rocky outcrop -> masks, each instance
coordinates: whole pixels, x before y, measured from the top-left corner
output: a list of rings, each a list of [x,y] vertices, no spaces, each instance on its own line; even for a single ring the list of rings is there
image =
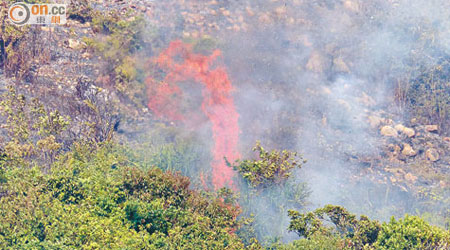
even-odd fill
[[[379,183],[383,183],[387,185],[394,186],[405,192],[410,192],[419,195],[422,191],[431,187],[445,187],[450,186],[447,177],[450,172],[450,137],[446,137],[439,134],[441,132],[438,125],[420,124],[420,121],[413,119],[407,122],[400,122],[393,119],[394,115],[381,111],[369,112],[367,114],[367,127],[373,132],[380,150],[379,152],[374,154],[370,157],[366,156],[360,157],[361,166],[370,166],[370,170],[366,169],[363,175],[365,179],[369,173],[371,179],[375,180]]]
[[[397,137],[398,135],[398,134],[397,130],[390,126],[384,126],[380,129],[380,133],[384,136],[391,137]]]

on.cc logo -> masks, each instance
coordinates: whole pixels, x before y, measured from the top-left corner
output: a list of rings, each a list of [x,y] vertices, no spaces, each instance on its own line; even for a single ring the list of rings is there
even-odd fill
[[[18,25],[22,25],[28,22],[28,21],[30,17],[30,11],[27,5],[23,3],[15,3],[9,8],[8,15],[9,19],[15,24]]]

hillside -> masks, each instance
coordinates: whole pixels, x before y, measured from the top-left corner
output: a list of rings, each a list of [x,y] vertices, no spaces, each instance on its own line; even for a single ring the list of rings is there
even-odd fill
[[[450,244],[450,80],[450,4],[445,0],[422,1],[346,0],[338,1],[316,0],[211,1],[171,0],[166,1],[72,0],[68,5],[67,24],[14,26],[8,18],[8,8],[17,1],[0,0],[0,249],[448,249]]]

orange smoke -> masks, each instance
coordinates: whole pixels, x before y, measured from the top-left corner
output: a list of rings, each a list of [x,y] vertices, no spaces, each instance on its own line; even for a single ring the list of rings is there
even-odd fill
[[[239,157],[237,150],[239,128],[238,125],[238,116],[231,93],[233,88],[225,68],[221,66],[214,67],[216,62],[217,57],[221,56],[221,51],[215,50],[211,55],[207,56],[193,53],[191,45],[179,41],[175,41],[170,43],[169,47],[156,58],[156,63],[166,74],[163,82],[159,83],[154,82],[151,78],[147,79],[149,100],[148,107],[159,117],[177,121],[184,121],[187,119],[180,111],[180,101],[183,97],[183,91],[177,86],[184,81],[193,80],[197,83],[202,84],[202,94],[203,98],[201,109],[211,122],[212,126],[213,138],[215,143],[212,151],[213,155],[212,170],[212,183],[216,189],[226,186],[232,187],[233,170],[225,165],[224,156],[231,162]]]

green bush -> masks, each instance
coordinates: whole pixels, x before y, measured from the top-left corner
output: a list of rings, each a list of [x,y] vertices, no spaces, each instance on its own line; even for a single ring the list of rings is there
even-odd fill
[[[38,163],[47,166],[56,160],[57,155],[61,152],[64,140],[64,132],[67,128],[69,124],[70,118],[62,115],[56,110],[48,110],[35,98],[28,100],[24,95],[17,92],[16,88],[9,86],[7,91],[2,95],[2,100],[0,103],[0,113],[6,120],[2,127],[7,132],[7,136],[4,142],[0,143],[0,147],[4,148],[6,156],[11,160],[14,160],[15,167],[29,163],[30,160],[34,160]]]
[[[358,219],[352,214],[348,212],[344,207],[328,205],[326,206],[305,214],[301,214],[296,211],[290,210],[289,213],[291,220],[289,227],[289,231],[295,231],[300,236],[306,237],[307,239],[317,234],[324,235],[329,235],[330,237],[334,237],[338,236],[342,238],[346,246],[358,249],[362,249],[363,247],[372,245],[377,239],[381,226],[378,222],[369,220],[366,216],[362,216]],[[324,221],[330,222],[332,226],[327,226]]]
[[[288,209],[302,209],[306,203],[306,200],[310,193],[305,183],[299,182],[294,179],[289,178],[295,169],[299,169],[305,161],[295,152],[285,150],[281,151],[275,150],[268,152],[258,142],[252,150],[258,153],[258,158],[249,160],[238,160],[232,165],[227,161],[228,166],[232,167],[240,173],[235,182],[240,191],[238,201],[243,211],[242,213],[244,218],[252,218],[239,231],[239,235],[250,240],[253,236],[267,244],[281,237],[286,236],[286,228],[289,223],[289,218],[286,216]]]
[[[143,17],[133,12],[126,15],[121,14],[116,11],[98,12],[100,11],[92,11],[92,28],[97,35],[92,38],[84,38],[84,41],[90,49],[102,57],[105,62],[104,74],[101,78],[105,86],[113,86],[124,98],[128,98],[131,102],[141,108],[145,107],[145,86],[144,81],[146,68],[145,67],[146,63],[139,60],[145,60],[143,54],[143,48],[150,46],[147,40],[149,30]]]
[[[292,172],[295,168],[301,168],[302,163],[307,163],[296,152],[292,152],[285,150],[280,152],[275,150],[271,152],[265,151],[258,141],[253,149],[254,152],[258,152],[258,159],[254,160],[238,160],[232,165],[227,161],[228,166],[233,168],[239,172],[242,177],[246,180],[254,187],[263,188],[272,185],[278,185],[283,183],[291,176]]]
[[[122,148],[106,144],[93,151],[83,145],[75,145],[72,151],[64,155],[52,165],[50,174],[44,174],[39,168],[23,169],[14,168],[6,171],[6,183],[2,184],[8,193],[0,198],[0,248],[8,249],[142,249],[243,249],[244,246],[234,232],[238,229],[237,217],[239,210],[233,200],[224,198],[226,194],[202,194],[189,188],[189,178],[152,168],[145,170],[133,165],[126,156]]]
[[[419,217],[406,215],[403,219],[396,220],[392,217],[390,222],[381,224],[375,220],[371,220],[362,215],[359,219],[342,207],[338,206],[327,205],[312,212],[302,214],[296,211],[289,211],[289,215],[291,219],[289,230],[295,232],[304,238],[287,245],[292,248],[279,248],[282,249],[293,249],[294,246],[309,246],[304,249],[314,249],[321,244],[327,244],[327,249],[448,249],[450,242],[450,233],[443,229],[430,225]]]
[[[338,236],[334,236],[324,235],[318,233],[313,235],[309,238],[305,239],[296,240],[288,244],[284,244],[278,243],[271,246],[271,248],[279,250],[290,250],[307,249],[316,250],[320,249],[333,250],[344,249],[344,247],[341,240]]]
[[[377,241],[373,246],[377,249],[447,249],[450,245],[450,236],[449,232],[440,228],[432,226],[419,217],[406,215],[403,219],[396,220],[392,217],[389,223],[383,223],[381,232],[379,234]]]

